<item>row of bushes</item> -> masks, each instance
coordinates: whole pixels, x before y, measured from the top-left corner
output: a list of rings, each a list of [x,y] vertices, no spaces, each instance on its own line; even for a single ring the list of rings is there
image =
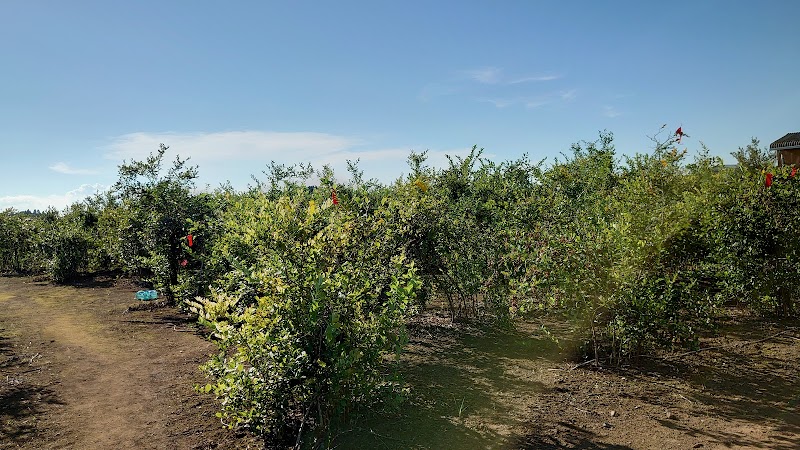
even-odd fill
[[[109,265],[110,257],[100,235],[108,230],[109,224],[102,221],[102,213],[95,203],[88,200],[84,203],[75,203],[62,213],[53,209],[42,212],[16,212],[10,209],[0,213],[0,273],[15,273],[46,274],[54,281],[60,283],[71,281],[81,273],[105,270]]]
[[[308,429],[322,430],[358,404],[392,403],[401,398],[402,386],[392,379],[388,356],[399,353],[404,344],[404,324],[409,316],[432,301],[445,305],[453,320],[479,320],[507,327],[523,315],[556,314],[574,324],[590,357],[615,361],[658,349],[696,345],[701,332],[714,328],[721,305],[736,301],[762,313],[790,316],[800,312],[794,280],[800,272],[796,234],[800,187],[791,168],[778,169],[756,140],[733,154],[739,163],[731,168],[704,152],[690,161],[674,139],[656,142],[652,152],[619,159],[610,134],[602,133],[597,141],[575,144],[567,156],[546,166],[524,158],[499,164],[486,160],[477,148],[440,170],[425,165],[425,154],[411,153],[409,175],[388,186],[365,179],[354,163],[349,166],[350,180],[341,184],[328,167],[317,173],[309,166],[270,166],[265,180],[240,193],[227,186],[201,194],[195,191],[196,168],[177,158],[167,170],[162,165],[167,148],[163,146],[145,161],[124,163],[113,192],[71,206],[62,213],[27,214],[7,211],[0,215],[0,270],[47,271],[54,281],[66,281],[84,271],[116,269],[148,278],[171,300],[188,306],[212,330],[221,352],[204,366],[213,381],[203,388],[222,399],[222,416],[228,424],[244,426],[272,439],[297,439]],[[764,184],[766,171],[774,175],[771,187]],[[310,177],[317,177],[316,187],[308,187]]]

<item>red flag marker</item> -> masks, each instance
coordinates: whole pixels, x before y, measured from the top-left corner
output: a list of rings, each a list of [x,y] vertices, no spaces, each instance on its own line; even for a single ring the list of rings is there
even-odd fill
[[[772,185],[773,179],[773,174],[771,173],[766,173],[765,180],[765,185],[766,187],[770,187]]]
[[[678,127],[678,128],[675,133],[676,136],[678,136],[678,141],[680,144],[683,135],[685,134],[682,131],[682,127]]]
[[[188,245],[190,248],[193,247],[193,238],[192,234],[188,234],[187,237]]]

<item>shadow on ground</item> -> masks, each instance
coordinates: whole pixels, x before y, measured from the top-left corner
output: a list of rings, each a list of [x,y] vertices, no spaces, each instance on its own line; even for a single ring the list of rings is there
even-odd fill
[[[655,379],[686,384],[690,387],[689,399],[702,407],[706,414],[727,420],[769,426],[774,430],[773,438],[778,442],[765,443],[742,434],[720,430],[703,430],[668,420],[659,420],[662,426],[674,429],[691,436],[703,436],[728,446],[736,445],[751,448],[766,448],[782,450],[800,449],[800,329],[783,323],[766,324],[762,321],[752,323],[745,321],[724,328],[720,334],[723,338],[712,339],[704,343],[707,350],[673,359],[643,362],[634,370],[627,370],[625,374],[642,379]],[[667,407],[666,398],[648,397],[641,400]]]
[[[462,328],[455,329],[441,326],[418,324],[410,327],[411,341],[398,369],[411,389],[411,398],[397,414],[377,414],[357,421],[358,426],[341,435],[336,441],[337,448],[428,449],[446,448],[459,449],[483,449],[506,448],[527,431],[527,413],[534,395],[545,387],[533,374],[542,367],[542,361],[559,357],[558,347],[549,340],[537,339],[519,332],[489,332],[478,329]]]
[[[111,271],[102,272],[93,274],[88,274],[77,277],[73,280],[65,285],[81,289],[92,288],[109,288],[114,286],[121,273]]]
[[[4,435],[17,445],[21,444],[36,432],[37,417],[47,405],[63,404],[53,391],[45,387],[35,385],[30,379],[29,375],[39,370],[34,364],[35,356],[19,355],[15,353],[8,338],[0,335],[0,435]]]
[[[610,444],[606,444],[598,441],[597,435],[589,431],[565,422],[558,422],[557,426],[561,428],[561,433],[554,436],[549,433],[542,433],[536,432],[522,438],[513,446],[514,449],[525,450],[547,450],[566,449],[599,450],[632,450],[632,447]]]

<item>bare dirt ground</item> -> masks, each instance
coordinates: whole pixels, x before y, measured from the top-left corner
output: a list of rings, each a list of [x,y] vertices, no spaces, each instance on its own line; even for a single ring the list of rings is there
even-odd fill
[[[531,327],[512,332],[486,331],[452,324],[437,314],[427,314],[410,325],[411,342],[399,366],[412,391],[411,399],[398,413],[364,415],[331,443],[341,449],[744,449],[800,449],[800,323],[772,323],[735,313],[717,337],[704,339],[701,346],[715,348],[670,358],[642,359],[621,368],[576,367],[568,353]],[[28,278],[0,278],[0,448],[190,448],[257,448],[260,444],[249,435],[222,429],[213,399],[195,392],[192,385],[206,382],[198,367],[216,349],[197,332],[188,316],[170,308],[130,311],[136,287],[129,282],[100,277],[69,287],[54,286]]]
[[[768,449],[781,450],[800,449],[800,330],[797,323],[769,323],[733,312],[734,317],[723,327],[721,336],[702,340],[701,346],[708,350],[658,359],[644,359],[616,370],[573,370],[565,365],[549,373],[545,382],[549,388],[531,406],[531,430],[521,443],[522,448],[675,449]]]
[[[195,392],[192,385],[205,382],[198,366],[216,349],[198,334],[186,316],[173,309],[160,309],[152,311],[127,311],[128,307],[135,304],[135,286],[109,278],[90,279],[86,284],[69,287],[54,286],[28,278],[1,277],[0,282],[0,448],[154,449],[159,448],[203,449],[218,448],[256,448],[256,442],[248,436],[226,431],[214,415],[216,408],[213,399]]]
[[[676,449],[800,449],[800,323],[769,323],[731,310],[732,318],[722,326],[720,337],[702,339],[700,352],[657,359],[642,359],[620,368],[578,367],[564,342],[561,349],[530,323],[511,333],[450,326],[445,318],[430,316],[411,326],[412,339],[400,366],[413,391],[411,404],[398,414],[368,417],[338,439],[338,448],[415,449]]]

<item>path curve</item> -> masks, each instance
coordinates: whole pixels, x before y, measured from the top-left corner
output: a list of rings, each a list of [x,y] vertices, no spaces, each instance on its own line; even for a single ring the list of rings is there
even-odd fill
[[[5,382],[0,389],[0,448],[245,448],[257,446],[252,438],[224,430],[214,415],[216,408],[213,399],[194,392],[193,385],[206,381],[197,367],[216,349],[195,331],[187,316],[168,308],[152,311],[127,311],[136,302],[133,298],[134,287],[126,282],[118,283],[112,279],[95,280],[81,287],[61,287],[27,278],[5,278],[0,279],[0,373]]]

